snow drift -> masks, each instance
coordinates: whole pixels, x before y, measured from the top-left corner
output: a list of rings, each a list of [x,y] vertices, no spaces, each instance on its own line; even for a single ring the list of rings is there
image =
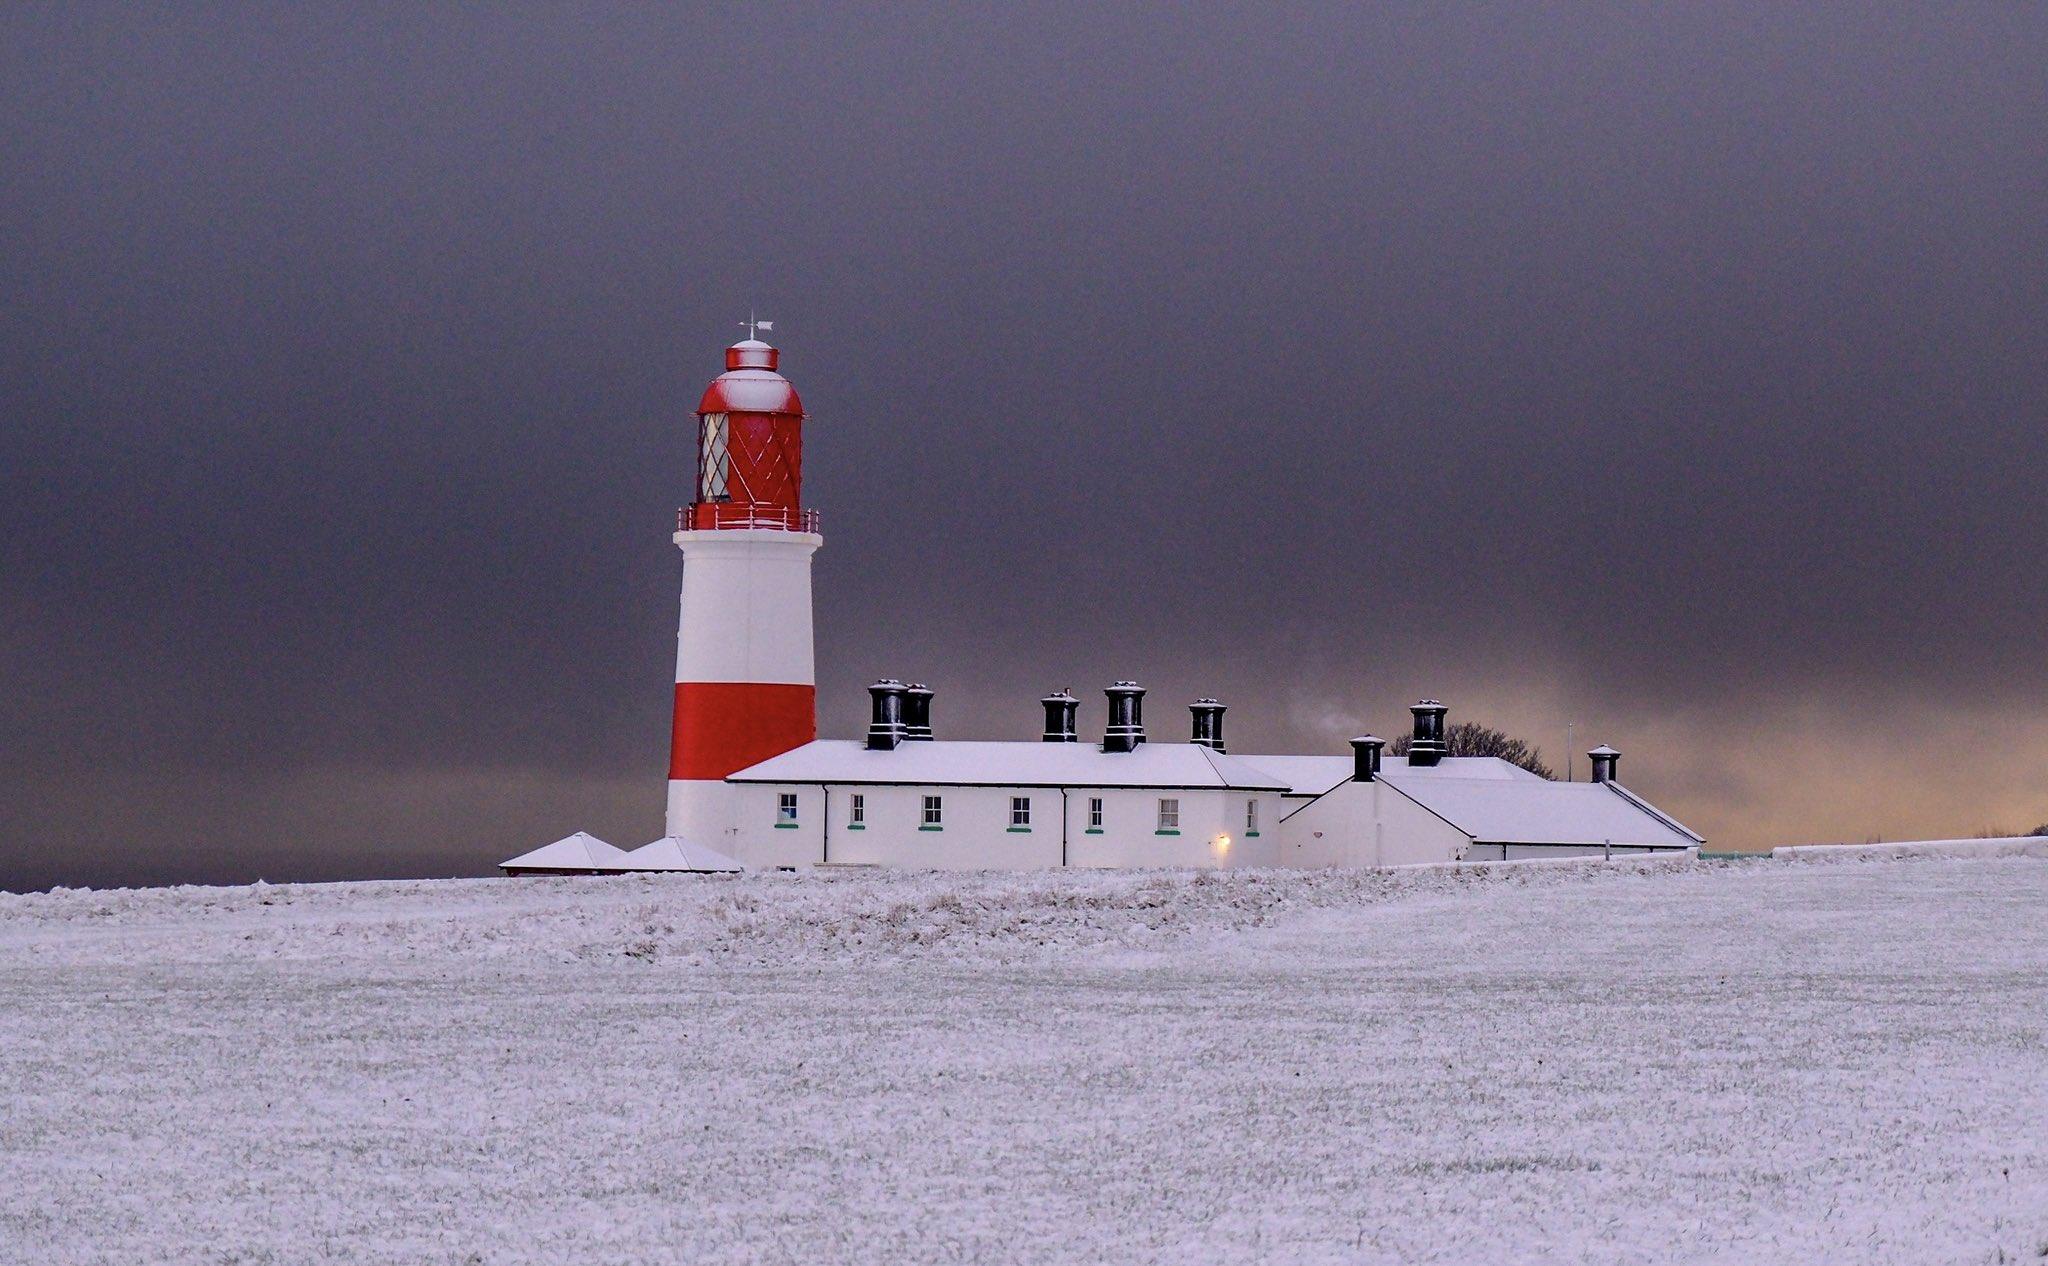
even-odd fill
[[[1775,859],[1802,862],[1838,862],[1912,859],[1917,858],[1961,860],[2023,857],[2048,859],[2048,836],[1918,841],[1854,845],[1812,845],[1779,847],[1772,850],[1770,856]]]

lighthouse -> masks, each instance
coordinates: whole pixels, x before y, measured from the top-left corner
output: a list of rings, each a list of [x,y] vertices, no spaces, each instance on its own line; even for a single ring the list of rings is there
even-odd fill
[[[698,402],[693,440],[694,487],[673,534],[683,560],[665,836],[628,852],[579,832],[499,864],[509,874],[700,873],[852,866],[982,869],[1328,867],[1697,851],[1703,839],[1616,780],[1613,748],[1596,748],[1592,783],[1563,782],[1500,757],[1455,755],[1444,746],[1446,705],[1429,698],[1414,705],[1411,750],[1382,759],[1378,739],[1354,739],[1351,753],[1244,755],[1225,747],[1222,703],[1206,695],[1192,701],[1187,742],[1146,731],[1143,687],[1128,679],[1108,685],[1100,743],[1080,734],[1080,701],[1064,688],[1043,698],[1043,735],[1012,740],[960,739],[932,731],[933,690],[887,675],[870,688],[874,720],[864,738],[817,738],[810,562],[823,540],[801,493],[804,406],[754,322]]]
[[[674,540],[683,558],[667,814],[667,835],[721,849],[734,830],[736,789],[723,781],[727,775],[816,739],[811,559],[822,543],[816,511],[803,508],[801,497],[803,407],[794,386],[778,372],[779,352],[750,328],[748,337],[725,350],[725,371],[709,384],[696,410],[695,483],[691,502],[679,512]]]

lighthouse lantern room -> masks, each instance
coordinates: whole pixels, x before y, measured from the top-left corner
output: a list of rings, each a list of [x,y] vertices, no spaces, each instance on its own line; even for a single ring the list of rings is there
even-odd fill
[[[708,386],[698,406],[697,478],[694,501],[679,515],[678,530],[763,529],[816,532],[817,512],[801,508],[801,434],[804,410],[794,387],[778,372],[779,350],[752,336],[726,349],[726,370]]]

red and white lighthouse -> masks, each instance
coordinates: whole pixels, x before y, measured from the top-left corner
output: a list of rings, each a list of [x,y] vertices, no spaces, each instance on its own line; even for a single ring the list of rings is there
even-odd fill
[[[680,512],[674,541],[684,553],[667,818],[667,834],[719,848],[736,821],[726,775],[816,739],[811,557],[822,543],[816,512],[801,507],[802,404],[793,386],[778,371],[779,351],[752,336],[726,350],[726,371],[710,383],[697,408],[696,482],[692,502]]]

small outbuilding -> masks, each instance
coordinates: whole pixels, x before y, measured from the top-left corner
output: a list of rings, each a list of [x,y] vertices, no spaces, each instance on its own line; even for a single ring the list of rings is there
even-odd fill
[[[500,868],[508,875],[584,875],[615,871],[628,856],[627,852],[585,832],[579,831],[550,844],[500,863]]]
[[[666,836],[628,852],[610,869],[631,872],[696,873],[739,873],[745,869],[739,862],[727,855],[700,843],[688,842],[672,836]]]

